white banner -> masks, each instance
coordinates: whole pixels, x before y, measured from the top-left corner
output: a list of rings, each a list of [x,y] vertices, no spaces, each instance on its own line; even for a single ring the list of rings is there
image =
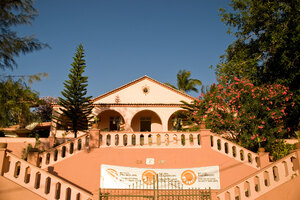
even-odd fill
[[[209,189],[207,188],[216,189],[220,189],[219,166],[213,166],[193,168],[166,169],[135,168],[129,167],[125,167],[109,165],[105,165],[101,164],[101,176],[100,187],[104,189],[127,189],[135,183],[140,182],[148,186],[153,185],[154,181],[153,177],[158,175],[160,183],[160,179],[168,179],[168,181],[180,183],[180,188],[187,189],[192,188]],[[163,185],[159,185],[159,189],[168,189],[166,185],[162,184]]]

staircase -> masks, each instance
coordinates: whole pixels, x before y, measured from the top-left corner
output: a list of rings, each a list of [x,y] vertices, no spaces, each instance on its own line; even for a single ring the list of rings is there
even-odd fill
[[[89,148],[90,144],[90,134],[88,133],[76,138],[75,138],[56,147],[50,149],[44,152],[39,155],[40,161],[40,167],[44,169],[56,163],[66,159],[84,150]]]
[[[226,188],[219,192],[217,196],[218,200],[226,200],[235,199],[242,200],[247,199],[247,200],[251,199],[255,199],[288,181],[299,175],[299,169],[297,161],[297,155],[295,151],[284,158],[273,163],[253,174],[230,186]]]
[[[81,189],[76,186],[57,177],[21,159],[10,153],[6,152],[7,166],[4,167],[4,171],[3,176],[10,180],[31,191],[46,199],[53,200],[53,199],[76,200],[93,200],[92,194],[91,194]]]
[[[228,140],[227,140],[216,134],[210,133],[210,135],[211,149],[212,149],[225,155],[238,161],[257,169],[260,169],[259,161],[258,157],[260,156],[258,154],[253,152],[234,143]]]

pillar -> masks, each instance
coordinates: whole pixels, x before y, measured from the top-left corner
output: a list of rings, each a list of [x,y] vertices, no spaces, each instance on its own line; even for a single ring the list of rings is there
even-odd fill
[[[7,143],[0,143],[0,175],[3,175],[6,164],[7,159],[6,158],[6,151]]]
[[[92,129],[88,132],[90,133],[90,137],[89,146],[92,148],[99,148],[100,144],[99,145],[100,135],[100,129]]]
[[[39,156],[39,152],[37,151],[29,151],[28,153],[27,162],[28,162],[33,165],[39,167],[40,161]]]

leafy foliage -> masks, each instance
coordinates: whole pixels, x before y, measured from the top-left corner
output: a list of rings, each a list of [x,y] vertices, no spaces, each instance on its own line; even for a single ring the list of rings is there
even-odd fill
[[[187,108],[192,111],[191,117],[199,124],[204,120],[206,121],[206,126],[214,132],[224,135],[230,135],[232,140],[238,143],[244,147],[256,151],[260,147],[265,147],[279,139],[283,138],[284,131],[284,119],[287,115],[287,107],[289,104],[294,105],[291,101],[292,94],[288,91],[287,87],[278,84],[268,85],[256,86],[248,80],[242,79],[234,78],[234,82],[228,82],[228,76],[220,82],[226,82],[226,84],[219,83],[218,85],[214,84],[211,87],[210,91],[206,94],[202,94],[200,98]]]
[[[0,68],[5,69],[7,68],[12,69],[17,65],[13,57],[19,56],[21,53],[24,54],[47,47],[49,45],[39,42],[33,35],[27,36],[22,37],[18,36],[16,32],[11,30],[11,28],[17,25],[23,25],[30,24],[37,14],[37,10],[33,6],[33,0],[1,0],[0,3]]]
[[[39,105],[34,111],[35,115],[36,115],[38,120],[42,122],[50,122],[52,118],[52,114],[53,110],[52,105],[53,104],[58,102],[58,99],[53,97],[47,96],[49,97],[44,97],[40,99],[39,104]]]
[[[85,130],[88,128],[88,124],[92,116],[90,116],[91,112],[93,108],[91,100],[91,96],[86,96],[87,92],[87,81],[88,77],[82,75],[86,66],[84,58],[84,50],[82,45],[80,44],[77,49],[75,56],[73,57],[74,61],[71,65],[72,67],[68,76],[69,80],[65,81],[64,84],[65,89],[61,93],[64,98],[59,97],[58,105],[62,106],[60,107],[61,114],[57,112],[54,118],[58,127],[61,127],[66,130],[73,130],[75,137],[77,137],[77,132],[80,130]]]
[[[16,81],[11,79],[7,79],[9,80],[4,80],[0,82],[0,105],[1,103],[0,110],[0,127],[5,127],[11,125],[18,124],[23,127],[29,123],[34,119],[34,115],[31,113],[30,108],[35,105],[39,102],[38,94],[30,89],[25,83],[20,80]]]
[[[200,80],[196,79],[190,79],[191,73],[190,71],[183,70],[179,70],[179,72],[177,74],[177,87],[169,83],[164,83],[167,85],[172,88],[180,90],[182,92],[187,92],[191,91],[198,92],[198,89],[196,87],[197,85],[201,85],[203,83]]]
[[[220,76],[228,76],[232,81],[234,77],[241,78],[245,78],[251,80],[255,85],[268,84],[280,84],[286,86],[294,93],[293,100],[296,103],[294,108],[288,107],[289,112],[287,124],[296,130],[299,120],[299,114],[300,107],[299,103],[300,97],[300,74],[299,65],[300,56],[299,52],[300,38],[299,36],[300,32],[300,0],[288,0],[290,1],[278,0],[269,1],[263,0],[232,0],[230,4],[233,10],[229,11],[220,8],[222,20],[225,24],[229,26],[228,33],[232,34],[237,38],[227,49],[224,55],[221,56],[221,61],[216,67],[216,73]]]

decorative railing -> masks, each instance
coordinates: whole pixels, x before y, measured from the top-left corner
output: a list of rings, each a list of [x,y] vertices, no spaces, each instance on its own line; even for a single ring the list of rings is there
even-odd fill
[[[192,148],[201,146],[201,133],[183,132],[100,132],[100,147],[121,147],[144,148]]]
[[[84,150],[85,149],[89,148],[90,136],[88,133],[86,134],[81,136],[73,139],[53,148],[50,149],[40,154],[40,167],[43,168],[53,165],[53,164],[68,158]]]
[[[270,191],[280,185],[286,182],[299,175],[299,171],[296,167],[296,154],[295,152],[280,160],[273,163],[238,182],[226,188],[220,192],[217,196],[218,200],[232,200],[236,199],[240,200],[249,199],[254,199]]]
[[[23,187],[24,187],[46,199],[50,199],[51,200],[55,199],[74,200],[79,200],[77,199],[86,200],[90,200],[93,198],[91,194],[53,175],[19,158],[12,154],[7,152],[6,155],[8,160],[8,164],[5,169],[3,176],[16,183]]]
[[[246,164],[255,168],[260,169],[260,167],[258,163],[258,154],[255,153],[238,145],[223,138],[222,137],[212,133],[210,135],[211,147],[212,149],[232,158],[240,162],[242,162]]]

